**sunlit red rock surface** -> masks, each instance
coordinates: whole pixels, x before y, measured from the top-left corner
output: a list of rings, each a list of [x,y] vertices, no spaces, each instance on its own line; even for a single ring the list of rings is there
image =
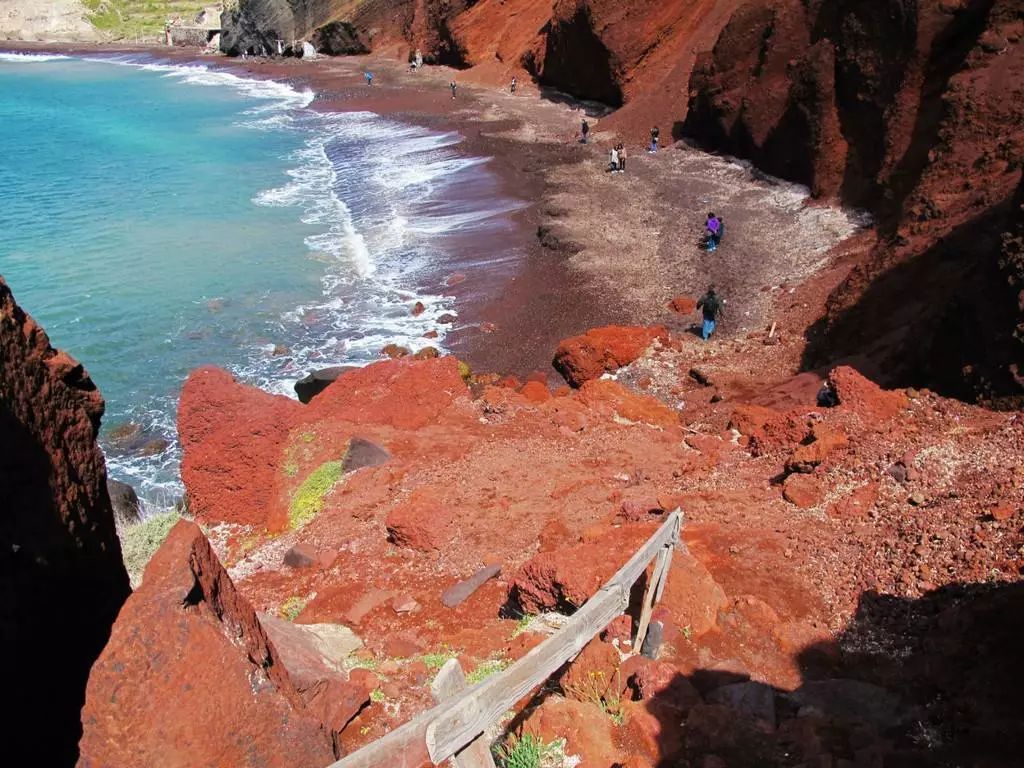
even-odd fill
[[[7,742],[8,760],[21,764],[72,765],[80,732],[79,715],[89,668],[102,649],[118,611],[129,592],[107,488],[104,458],[96,440],[105,403],[83,367],[66,353],[51,347],[45,331],[17,305],[6,283],[0,278],[0,512],[3,521],[0,527],[0,629],[5,655],[12,664],[6,681],[18,698],[5,717],[11,736]]]
[[[881,625],[915,645],[921,639],[899,622],[926,622],[954,585],[997,582],[980,600],[997,604],[1017,598],[1009,585],[1020,576],[1022,474],[1015,459],[1024,449],[1024,424],[1014,415],[986,411],[920,391],[884,391],[849,367],[834,370],[827,382],[837,405],[819,406],[817,384],[786,373],[799,344],[765,345],[760,333],[709,347],[693,337],[666,340],[608,378],[539,398],[536,381],[503,387],[465,381],[454,358],[389,360],[343,375],[304,408],[254,393],[218,371],[198,370],[185,387],[180,410],[190,504],[211,533],[240,590],[259,611],[276,612],[298,599],[297,623],[345,623],[367,643],[359,655],[381,693],[340,734],[343,750],[367,743],[430,704],[431,658],[456,652],[468,672],[489,659],[515,660],[541,638],[516,624],[520,612],[571,611],[597,589],[676,506],[685,510],[684,548],[675,554],[666,592],[654,615],[664,628],[656,683],[631,666],[617,672],[623,691],[612,719],[593,700],[551,699],[525,718],[526,730],[548,734],[561,727],[571,748],[604,768],[617,761],[741,753],[746,738],[758,760],[777,749],[794,728],[839,729],[838,741],[827,748],[808,736],[800,754],[853,754],[850,713],[825,712],[823,721],[798,726],[783,696],[813,694],[813,681],[850,688],[847,676],[883,689],[855,689],[857,717],[876,717],[857,708],[892,691],[926,706],[933,721],[946,722],[951,712],[925,695],[929,685],[956,686],[969,674],[987,674],[995,660],[980,659],[959,671],[929,679],[918,665],[901,672],[887,649],[864,643]],[[347,471],[325,489],[320,510],[296,526],[291,509],[309,478],[326,464],[343,461],[355,436],[388,452],[385,463]],[[952,742],[959,746],[1013,730],[993,697],[978,696],[978,713]],[[493,563],[503,570],[456,608],[443,607],[443,591]],[[236,452],[217,449],[240,428],[227,403],[267,397],[267,407],[249,411],[250,441],[238,440]],[[771,729],[751,723],[738,747],[730,735],[731,707],[769,707]],[[214,485],[191,480],[198,465],[228,488],[249,484],[272,491],[244,508]],[[887,734],[909,726],[899,718],[871,725],[870,749],[893,752]],[[626,651],[631,631],[628,622],[605,636]],[[593,739],[572,738],[590,718],[601,725]],[[748,393],[751,376],[758,376],[760,396],[734,401],[733,393]],[[302,568],[285,565],[284,555],[300,544]],[[751,678],[762,688],[722,688]]]

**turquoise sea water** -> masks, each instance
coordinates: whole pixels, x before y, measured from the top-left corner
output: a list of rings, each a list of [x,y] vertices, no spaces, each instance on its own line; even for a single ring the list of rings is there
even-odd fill
[[[324,114],[308,109],[314,94],[279,83],[247,80],[199,66],[174,66],[139,57],[96,60],[0,54],[0,269],[20,304],[43,324],[54,343],[83,361],[108,403],[103,435],[126,422],[142,426],[143,438],[167,440],[167,448],[146,456],[103,440],[112,476],[131,482],[153,506],[169,505],[180,491],[175,416],[180,385],[191,369],[208,362],[227,368],[243,379],[272,391],[289,392],[293,381],[310,368],[373,360],[382,346],[392,341],[416,348],[431,343],[421,338],[453,300],[430,289],[451,263],[452,235],[502,229],[515,202],[500,199],[497,181],[480,158],[461,157],[455,150],[459,136],[433,133],[366,113]],[[429,307],[416,319],[409,310],[418,299]]]

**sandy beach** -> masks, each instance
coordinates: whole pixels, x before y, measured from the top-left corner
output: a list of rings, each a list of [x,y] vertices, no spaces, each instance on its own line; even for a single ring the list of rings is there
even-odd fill
[[[8,49],[82,54],[143,53],[157,59],[225,68],[238,75],[279,80],[317,92],[312,108],[329,111],[369,111],[440,131],[455,130],[463,136],[460,152],[490,158],[489,168],[501,177],[503,195],[523,202],[501,247],[521,255],[515,263],[460,263],[427,289],[455,294],[459,320],[447,338],[447,347],[477,370],[524,376],[539,371],[555,379],[549,360],[559,340],[605,324],[664,323],[676,331],[688,328],[695,318],[678,316],[666,307],[675,295],[698,296],[712,282],[726,299],[728,311],[719,331],[724,338],[762,331],[775,322],[779,332],[800,331],[814,318],[805,317],[808,302],[786,304],[787,293],[807,279],[823,273],[825,282],[814,294],[821,298],[839,279],[824,270],[834,261],[832,249],[866,223],[866,218],[810,201],[805,189],[761,175],[742,163],[702,152],[680,142],[648,155],[646,134],[625,136],[601,128],[605,108],[521,83],[516,91],[461,84],[453,100],[447,84],[461,73],[446,67],[428,67],[411,73],[404,64],[378,55],[319,59],[242,60],[165,47],[124,48],[25,44]],[[712,255],[700,248],[703,219],[712,209],[727,221],[727,241]],[[607,149],[620,141],[627,147],[627,172],[607,173]],[[585,117],[592,127],[588,145],[579,143],[579,124]],[[374,86],[365,85],[363,72],[374,72]]]

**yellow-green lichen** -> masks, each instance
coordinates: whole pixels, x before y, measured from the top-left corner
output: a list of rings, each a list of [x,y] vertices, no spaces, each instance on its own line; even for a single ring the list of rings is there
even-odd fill
[[[323,509],[327,495],[342,476],[342,461],[330,461],[322,464],[306,478],[293,494],[289,510],[289,525],[293,530],[301,527],[310,521]]]

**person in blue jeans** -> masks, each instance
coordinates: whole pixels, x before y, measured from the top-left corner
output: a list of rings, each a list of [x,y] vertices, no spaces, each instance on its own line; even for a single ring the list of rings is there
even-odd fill
[[[365,81],[368,86],[373,86],[373,73],[367,70],[364,74]]]
[[[703,319],[702,328],[702,338],[707,341],[716,328],[716,320],[724,314],[724,304],[717,294],[713,285],[708,287],[707,293],[699,299],[696,305],[702,312]]]

